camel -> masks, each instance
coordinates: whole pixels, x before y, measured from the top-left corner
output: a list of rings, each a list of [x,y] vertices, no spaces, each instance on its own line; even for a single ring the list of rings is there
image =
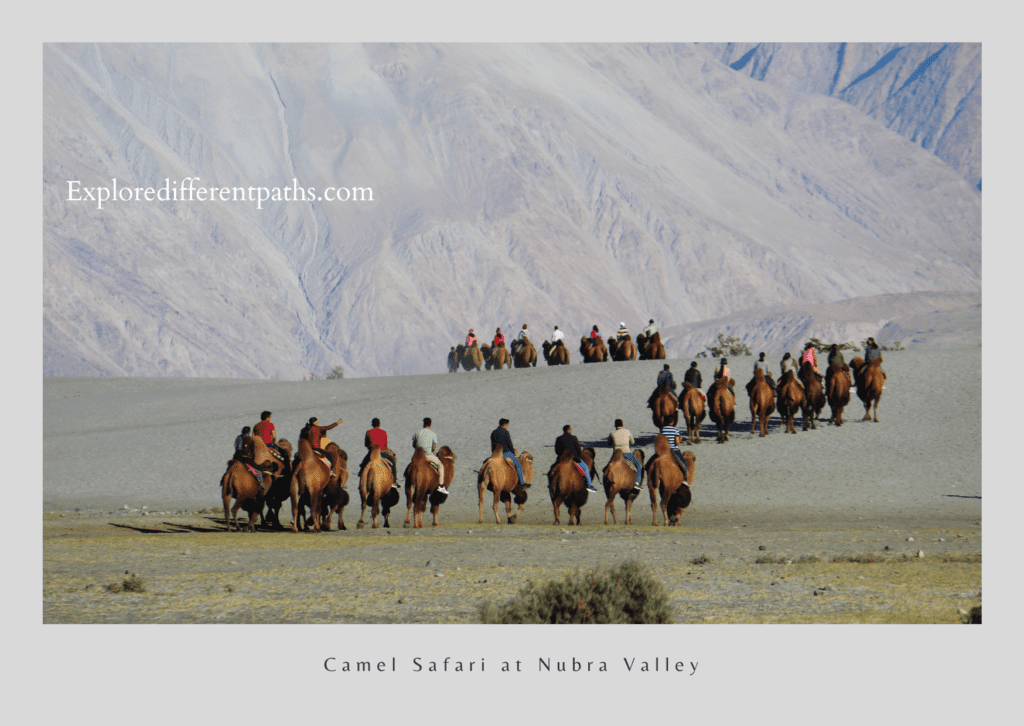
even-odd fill
[[[794,419],[796,413],[800,411],[804,404],[804,387],[796,377],[795,372],[791,369],[783,375],[778,385],[776,394],[779,413],[785,423],[784,432],[796,434]]]
[[[706,415],[705,402],[701,392],[688,382],[683,382],[683,393],[680,405],[687,428],[687,434],[688,444],[700,444],[700,426]]]
[[[649,405],[652,411],[652,417],[654,425],[659,431],[666,425],[675,426],[678,422],[678,400],[669,388],[667,382],[659,385],[649,400]]]
[[[611,512],[613,523],[618,524],[615,509],[615,500],[617,494],[625,501],[626,513],[625,524],[629,525],[631,521],[631,507],[641,490],[635,487],[637,473],[628,464],[621,449],[616,449],[613,453],[611,459],[602,472],[602,478],[607,498],[604,522],[607,526],[609,510]],[[632,452],[640,464],[641,483],[643,477],[644,453],[641,449],[637,449]]]
[[[503,342],[497,346],[482,346],[481,350],[485,363],[486,370],[496,369],[500,370],[504,367],[512,368],[512,362],[511,355]]]
[[[512,356],[513,365],[517,368],[536,367],[537,363],[537,353],[535,348],[532,343],[527,337],[515,344],[515,352]]]
[[[479,523],[483,523],[483,512],[484,493],[487,489],[494,492],[493,509],[496,523],[500,523],[497,513],[500,501],[505,503],[508,524],[514,524],[524,508],[528,497],[526,490],[520,485],[517,473],[513,465],[504,458],[502,448],[498,446],[493,449],[491,456],[484,461],[478,473],[479,515]],[[533,456],[525,450],[518,457],[523,473],[524,483],[531,484],[533,475]],[[512,499],[518,506],[516,513],[512,514],[511,509]]]
[[[683,452],[683,459],[688,470],[685,476],[677,460],[671,450],[668,438],[663,435],[657,435],[654,441],[656,453],[645,467],[648,478],[648,488],[652,505],[653,526],[657,526],[657,497],[661,496],[661,507],[666,526],[670,524],[676,526],[692,498],[691,487],[693,483],[695,466],[695,455],[689,451]]]
[[[827,401],[821,381],[818,377],[810,361],[804,361],[801,365],[798,376],[804,387],[804,401],[802,409],[803,421],[803,430],[808,431],[808,421],[811,428],[816,429],[816,420],[819,416]]]
[[[314,533],[321,532],[321,518],[322,496],[330,480],[339,467],[339,449],[327,452],[330,457],[330,465],[326,464],[314,451],[308,440],[304,438],[299,440],[297,462],[294,466],[290,482],[290,492],[292,516],[292,531],[297,533],[300,509],[303,505],[300,499],[308,498]]]
[[[851,367],[855,374],[857,395],[865,405],[866,413],[863,421],[871,420],[871,411],[872,401],[874,404],[874,422],[878,422],[877,408],[887,376],[881,368],[882,358],[877,358],[866,365],[858,355],[851,362]]]
[[[826,395],[832,414],[829,423],[835,423],[836,427],[842,425],[842,413],[845,406],[849,403],[851,382],[847,373],[843,371],[842,367],[833,363],[826,372]]]
[[[447,500],[448,495],[436,491],[442,480],[441,475],[426,458],[426,452],[422,449],[416,449],[410,463],[404,471],[407,506],[407,518],[404,524],[405,528],[411,526],[415,528],[423,528],[422,518],[429,500],[433,517],[432,526],[439,526],[437,515],[440,504]],[[441,461],[443,469],[443,482],[446,490],[454,478],[454,465],[457,458],[448,446],[443,446],[437,453],[437,458]]]
[[[726,443],[729,439],[729,430],[735,419],[735,396],[728,390],[729,385],[735,385],[734,378],[727,381],[724,377],[715,381],[709,388],[707,392],[707,398],[710,419],[717,425],[717,443]]]
[[[285,439],[279,439],[276,443],[283,453],[280,465],[276,471],[265,472],[263,476],[266,488],[265,502],[267,511],[263,517],[263,523],[273,529],[280,531],[284,529],[280,522],[279,516],[281,505],[290,498],[290,481],[293,468],[292,457],[293,453],[291,444]],[[279,457],[270,450],[275,459]]]
[[[371,506],[372,528],[378,528],[377,519],[378,514],[383,514],[383,528],[390,528],[388,520],[391,508],[397,504],[400,498],[399,490],[396,486],[390,466],[382,459],[379,445],[375,444],[370,449],[367,462],[360,473],[360,480],[359,489],[362,509],[360,519],[357,524],[358,530],[365,527],[365,514],[367,506]]]
[[[480,371],[483,364],[483,356],[475,340],[472,345],[468,347],[462,344],[456,346],[456,352],[459,364],[467,371],[474,369]]]
[[[326,445],[325,450],[328,454],[336,456],[333,474],[322,494],[322,505],[326,514],[322,523],[322,531],[330,531],[332,516],[336,513],[338,517],[338,529],[343,531],[347,529],[343,521],[343,511],[350,501],[349,492],[344,488],[350,475],[347,466],[348,456],[346,452],[339,447],[333,441]]]
[[[583,363],[598,362],[603,362],[608,360],[608,351],[602,339],[596,338],[581,337],[580,349],[579,350],[583,358]]]
[[[559,345],[550,343],[546,339],[542,345],[543,355],[549,366],[554,365],[567,365],[570,361],[570,353],[568,348],[563,344]]]
[[[775,409],[775,395],[765,379],[764,371],[757,369],[752,380],[748,384],[747,388],[750,395],[750,408],[752,415],[752,426],[750,435],[751,439],[758,427],[758,423],[760,419],[760,437],[768,437],[768,419]]]
[[[660,332],[656,332],[649,337],[642,334],[638,335],[637,346],[640,360],[666,359],[666,353],[660,338]]]
[[[228,461],[227,468],[221,480],[222,496],[226,526],[231,532],[231,522],[234,521],[236,531],[240,530],[237,520],[237,512],[240,507],[249,515],[248,531],[254,532],[257,515],[261,518],[266,495],[274,479],[280,476],[287,468],[287,464],[275,457],[270,450],[259,437],[253,437],[255,467],[260,473],[259,478],[253,475],[245,464],[237,460]],[[232,498],[236,499],[234,506],[230,507]],[[264,492],[260,493],[260,485],[264,486]]]
[[[613,361],[632,361],[637,359],[637,348],[630,335],[626,335],[620,344],[614,337],[609,337],[608,349]]]
[[[586,504],[589,494],[586,481],[574,461],[569,451],[564,451],[548,471],[549,491],[553,505],[556,525],[560,525],[560,508],[563,504],[568,508],[568,525],[579,525],[582,506]],[[588,447],[582,450],[582,457],[593,477],[595,449]]]

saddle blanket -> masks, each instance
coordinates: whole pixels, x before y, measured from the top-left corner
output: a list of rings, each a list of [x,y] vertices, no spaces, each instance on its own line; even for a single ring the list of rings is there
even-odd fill
[[[258,482],[262,482],[262,473],[256,469],[251,465],[245,464],[247,469]]]

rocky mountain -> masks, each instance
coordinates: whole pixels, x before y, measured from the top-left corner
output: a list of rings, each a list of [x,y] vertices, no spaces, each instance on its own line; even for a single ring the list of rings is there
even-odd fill
[[[483,336],[527,322],[541,340],[555,323],[575,336],[597,324],[609,332],[623,320],[636,329],[652,317],[669,327],[770,307],[824,303],[855,297],[931,290],[980,291],[981,195],[966,155],[956,165],[937,152],[953,145],[937,139],[928,146],[902,132],[962,84],[962,63],[951,64],[944,84],[937,75],[954,51],[928,65],[930,83],[886,106],[903,122],[880,117],[842,94],[888,72],[884,68],[852,84],[839,72],[838,92],[763,81],[735,69],[742,47],[692,45],[45,45],[44,49],[44,375],[153,375],[297,378],[342,364],[348,376],[442,372],[447,351],[473,326]],[[233,190],[216,201],[144,199],[145,188],[176,190],[187,185]],[[799,52],[808,77],[826,76],[837,50],[822,44]],[[240,200],[234,189],[288,189],[288,199]],[[90,201],[115,182],[137,200]],[[963,105],[980,108],[980,60],[977,90],[965,93]],[[861,79],[864,62],[843,61],[842,71]],[[342,202],[324,198],[328,187],[346,190]]]
[[[802,92],[822,94],[845,101],[909,140],[934,153],[981,190],[981,43],[846,43],[820,44],[781,43],[724,43],[706,45],[715,56],[735,70],[754,78]]]

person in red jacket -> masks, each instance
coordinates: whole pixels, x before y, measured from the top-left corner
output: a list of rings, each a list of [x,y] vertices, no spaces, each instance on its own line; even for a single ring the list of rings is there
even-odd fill
[[[300,438],[306,438],[309,442],[314,451],[327,458],[327,454],[324,450],[320,448],[322,436],[324,432],[333,428],[343,422],[340,417],[335,423],[322,427],[318,423],[318,418],[314,416],[310,418],[306,426],[300,434]]]
[[[505,343],[505,336],[501,333],[501,329],[497,327],[496,333],[492,342],[492,347],[497,347]]]
[[[468,333],[466,339],[465,345],[468,349],[473,343],[477,342],[477,337],[476,337],[473,329],[471,328]]]

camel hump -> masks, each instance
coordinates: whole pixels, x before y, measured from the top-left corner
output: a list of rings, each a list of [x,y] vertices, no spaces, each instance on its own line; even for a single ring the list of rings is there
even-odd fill
[[[657,455],[671,455],[668,439],[664,434],[660,434],[654,438],[654,444]]]
[[[620,449],[615,449],[609,462],[609,464],[615,463],[623,460],[624,456],[623,455],[623,451]]]
[[[426,453],[424,449],[420,448],[416,448],[412,456],[410,464],[414,463],[423,462],[426,460]]]

